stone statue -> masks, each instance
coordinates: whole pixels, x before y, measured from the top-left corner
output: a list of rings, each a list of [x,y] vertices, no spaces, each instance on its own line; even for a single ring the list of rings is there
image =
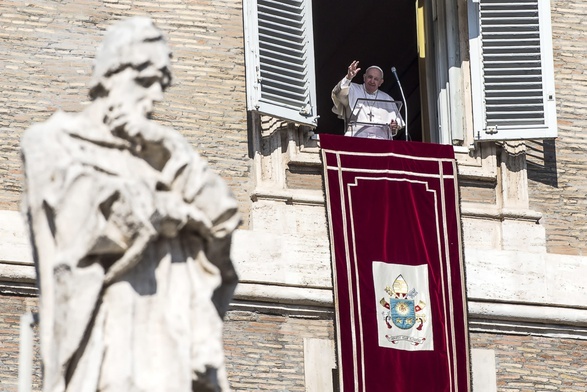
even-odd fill
[[[180,134],[149,119],[153,106],[171,82],[169,49],[162,34],[148,18],[136,17],[118,23],[109,29],[97,54],[90,92],[91,104],[80,113],[57,112],[46,122],[33,125],[21,139],[26,182],[23,207],[29,227],[40,290],[40,328],[41,352],[44,368],[44,391],[225,391],[229,389],[225,372],[222,339],[222,320],[237,283],[237,276],[230,258],[231,234],[240,222],[236,201],[221,178],[214,174]]]

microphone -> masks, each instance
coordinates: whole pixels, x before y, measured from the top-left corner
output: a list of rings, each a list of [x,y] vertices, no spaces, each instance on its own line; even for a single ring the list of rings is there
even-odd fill
[[[401,95],[404,103],[405,115],[405,140],[408,141],[408,135],[409,137],[408,128],[408,110],[407,103],[402,86],[395,67],[391,66],[391,71],[395,77],[396,80],[400,89]]]

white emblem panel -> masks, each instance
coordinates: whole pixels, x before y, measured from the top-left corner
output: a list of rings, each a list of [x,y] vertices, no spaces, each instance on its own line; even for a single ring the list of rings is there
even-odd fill
[[[410,265],[393,264],[374,261],[372,265],[375,297],[377,313],[378,338],[379,346],[409,351],[434,351],[431,304],[429,291],[428,268],[426,264],[414,266]]]

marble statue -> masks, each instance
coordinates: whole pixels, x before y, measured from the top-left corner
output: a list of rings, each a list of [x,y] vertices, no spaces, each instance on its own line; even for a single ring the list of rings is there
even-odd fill
[[[222,337],[222,320],[237,283],[237,275],[230,259],[231,234],[240,222],[236,201],[222,179],[212,171],[179,133],[150,120],[154,102],[162,99],[162,93],[171,83],[170,51],[162,34],[149,18],[135,17],[117,23],[109,29],[97,54],[90,89],[91,103],[80,113],[57,112],[44,123],[36,124],[25,132],[21,144],[25,175],[23,209],[29,227],[40,291],[40,333],[44,391],[225,391],[229,389],[225,370]]]

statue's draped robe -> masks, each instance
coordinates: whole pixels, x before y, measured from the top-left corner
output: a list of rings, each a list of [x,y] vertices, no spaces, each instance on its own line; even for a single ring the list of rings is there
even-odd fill
[[[226,388],[221,330],[223,315],[237,280],[229,255],[230,234],[238,224],[237,204],[222,179],[213,173],[178,133],[145,120],[152,129],[153,140],[143,142],[140,149],[117,137],[85,114],[67,114],[59,112],[44,123],[33,126],[23,136],[22,147],[26,179],[26,190],[23,206],[29,225],[40,288],[41,350],[44,367],[44,391],[186,391],[217,378],[221,387]]]

